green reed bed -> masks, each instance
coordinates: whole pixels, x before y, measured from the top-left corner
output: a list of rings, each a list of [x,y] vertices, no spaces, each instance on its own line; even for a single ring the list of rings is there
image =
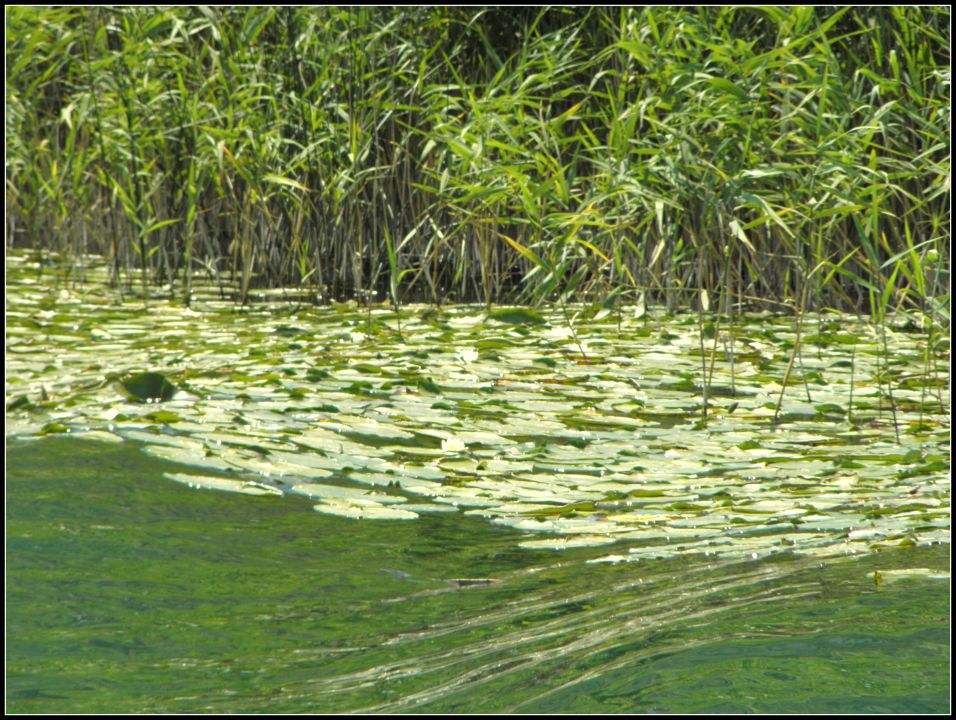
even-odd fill
[[[870,314],[878,324],[886,312],[901,310],[948,326],[949,258],[950,12],[948,7],[741,8],[145,7],[7,8],[6,173],[6,245],[66,254],[104,253],[120,289],[161,284],[188,303],[194,273],[236,283],[238,300],[257,287],[297,285],[317,300],[385,296],[398,308],[403,302],[589,302],[610,307],[643,294],[650,302],[726,313],[742,306],[814,311],[830,307]]]

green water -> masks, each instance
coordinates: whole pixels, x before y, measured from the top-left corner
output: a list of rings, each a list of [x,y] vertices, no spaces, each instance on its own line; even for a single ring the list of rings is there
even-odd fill
[[[587,564],[608,548],[579,548],[557,553],[518,547],[523,533],[456,512],[427,514],[414,521],[362,522],[311,512],[307,497],[259,498],[197,490],[162,478],[180,467],[146,456],[132,443],[111,445],[70,439],[48,439],[7,445],[7,711],[16,713],[395,712],[647,713],[651,712],[944,713],[949,711],[949,580],[913,578],[875,585],[874,569],[949,567],[948,543],[831,560],[782,554],[749,562],[717,560],[698,554],[617,564]],[[451,578],[496,578],[500,583],[460,588]]]

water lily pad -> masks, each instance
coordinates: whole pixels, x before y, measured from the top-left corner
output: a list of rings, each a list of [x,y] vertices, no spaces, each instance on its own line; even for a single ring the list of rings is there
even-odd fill
[[[215,490],[253,495],[283,495],[282,491],[275,487],[254,481],[236,480],[211,476],[205,476],[176,473],[164,473],[165,478],[189,485],[189,487]]]
[[[168,401],[176,394],[177,388],[162,374],[155,372],[143,372],[119,380],[119,386],[124,395],[129,399],[142,402],[153,401]]]
[[[425,317],[426,308],[403,308],[401,337],[389,308],[373,306],[371,329],[365,309],[315,309],[294,319],[206,300],[200,314],[157,299],[146,318],[139,305],[119,308],[78,301],[82,288],[59,300],[32,277],[20,277],[8,264],[8,381],[7,434],[34,436],[51,432],[91,438],[107,432],[144,443],[151,456],[214,470],[255,472],[264,488],[278,475],[288,485],[309,486],[325,512],[359,519],[390,511],[467,513],[559,543],[593,536],[639,544],[638,558],[699,552],[745,557],[783,551],[814,555],[853,554],[895,544],[949,542],[949,399],[945,391],[948,344],[927,364],[925,333],[892,331],[891,378],[882,361],[879,334],[851,316],[806,317],[809,325],[860,338],[853,356],[836,342],[804,354],[782,398],[783,423],[772,424],[795,335],[794,324],[771,315],[740,316],[733,346],[716,353],[709,375],[708,424],[703,427],[698,325],[694,317],[621,312],[601,323],[577,314],[571,327],[561,308],[480,310],[447,306],[440,319]],[[116,366],[178,368],[180,393],[158,372],[126,377],[154,383],[120,403],[103,373]],[[233,475],[208,482],[237,492]],[[139,402],[165,402],[147,414]],[[893,380],[893,403],[886,397],[886,379]],[[583,363],[578,342],[590,349]]]
[[[560,550],[583,547],[588,547],[604,545],[615,542],[616,538],[598,535],[582,535],[569,538],[546,539],[522,541],[517,544],[522,547],[530,549],[547,549]]]
[[[314,510],[322,513],[357,519],[380,520],[396,519],[401,520],[412,520],[420,517],[416,512],[391,507],[372,502],[363,503],[356,501],[343,501],[330,498],[321,503],[314,505]]]
[[[908,568],[906,569],[896,569],[875,571],[875,579],[878,584],[897,582],[907,580],[939,580],[944,581],[950,579],[950,573],[946,571],[942,571],[932,570],[928,568]]]
[[[314,483],[298,483],[291,488],[292,492],[326,500],[334,498],[339,499],[370,501],[382,504],[397,504],[406,502],[406,497],[371,492],[365,489]]]
[[[423,513],[436,512],[448,513],[451,512],[459,512],[458,508],[452,505],[432,503],[409,503],[402,506],[402,509],[413,512]]]
[[[490,318],[499,322],[516,325],[531,324],[538,325],[546,322],[543,316],[539,312],[524,308],[503,308],[494,310],[489,313]]]
[[[205,448],[201,446],[187,448],[158,445],[153,445],[143,448],[144,452],[155,457],[183,464],[211,469],[227,471],[234,469],[231,465],[220,458],[206,454]]]

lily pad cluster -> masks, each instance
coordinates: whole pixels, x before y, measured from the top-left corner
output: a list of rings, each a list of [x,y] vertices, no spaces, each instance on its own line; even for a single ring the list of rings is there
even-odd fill
[[[877,328],[857,318],[834,314],[805,317],[805,343],[789,377],[787,371],[797,334],[792,316],[754,314],[734,320],[733,337],[703,332],[710,377],[702,379],[698,317],[629,310],[589,318],[584,307],[564,312],[411,307],[403,310],[400,324],[390,308],[346,304],[329,307],[243,307],[208,299],[188,307],[162,300],[118,302],[98,283],[56,290],[39,281],[30,260],[13,252],[7,264],[7,436],[26,438],[56,432],[93,439],[141,442],[148,453],[189,467],[167,477],[194,487],[269,497],[291,495],[308,499],[319,512],[356,519],[413,520],[429,512],[464,512],[523,532],[522,547],[557,549],[608,544],[607,562],[690,553],[752,558],[783,551],[824,555],[873,551],[892,546],[950,541],[948,344],[902,322]],[[708,385],[707,418],[703,422],[704,384]]]

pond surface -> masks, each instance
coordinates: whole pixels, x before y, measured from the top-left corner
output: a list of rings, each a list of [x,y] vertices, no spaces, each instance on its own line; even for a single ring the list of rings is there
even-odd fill
[[[949,545],[908,548],[827,561],[787,554],[754,561],[714,561],[695,556],[615,564],[586,562],[600,555],[601,547],[554,551],[518,548],[522,532],[447,512],[425,515],[417,521],[358,521],[310,512],[307,499],[256,498],[196,491],[162,478],[171,467],[129,446],[49,439],[8,447],[7,510],[7,710],[20,713],[325,712],[946,712],[949,700],[949,583],[945,579],[912,572],[893,576],[893,568],[924,568],[943,575],[949,563]],[[446,580],[494,576],[501,583],[461,587]]]
[[[918,319],[898,317],[882,328],[836,313],[805,318],[799,355],[794,318],[767,314],[715,321],[628,308],[538,313],[519,309],[409,308],[399,318],[387,307],[236,306],[206,294],[186,308],[161,299],[118,301],[94,260],[88,285],[56,284],[25,254],[7,258],[8,709],[18,712],[940,712],[948,710],[950,490],[949,337]]]

